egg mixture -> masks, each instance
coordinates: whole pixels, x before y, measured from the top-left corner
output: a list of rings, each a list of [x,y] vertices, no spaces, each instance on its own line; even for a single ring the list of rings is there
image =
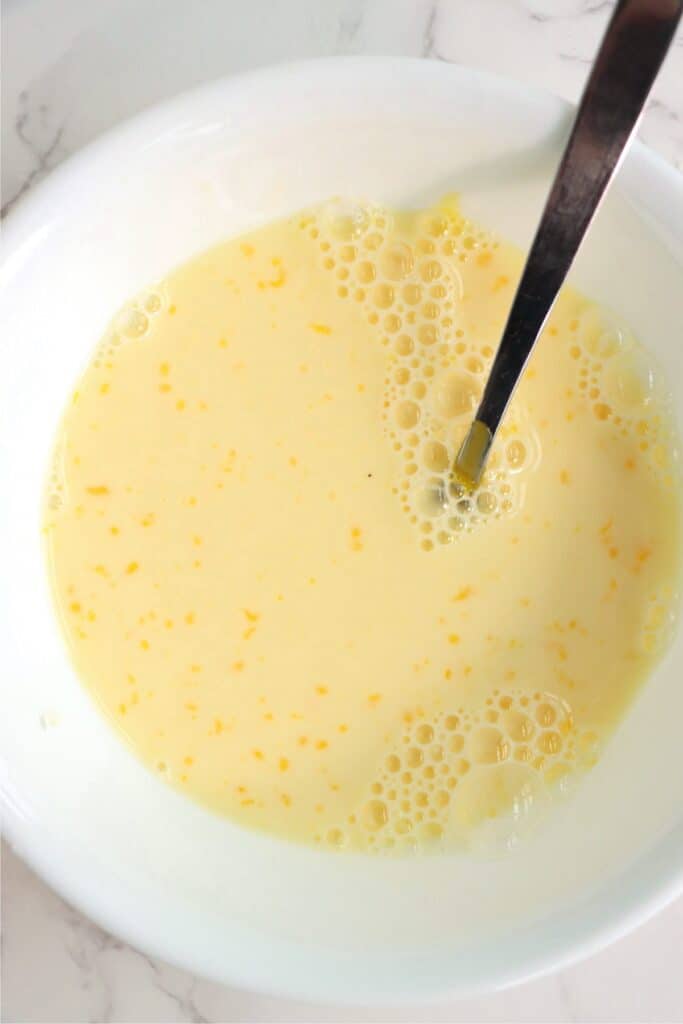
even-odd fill
[[[680,498],[668,404],[647,354],[623,324],[571,289],[561,295],[510,407],[481,484],[473,495],[452,488],[449,469],[477,405],[522,267],[522,253],[464,217],[448,199],[432,210],[407,213],[337,201],[258,229],[202,254],[129,303],[116,317],[73,394],[59,432],[45,506],[45,532],[54,596],[71,657],[81,679],[126,744],[166,783],[245,826],[329,848],[368,851],[464,848],[493,820],[516,821],[555,799],[590,768],[656,661],[671,630],[678,581]]]

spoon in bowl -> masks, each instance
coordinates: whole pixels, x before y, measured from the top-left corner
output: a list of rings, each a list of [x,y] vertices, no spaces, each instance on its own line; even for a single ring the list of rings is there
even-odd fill
[[[479,484],[494,437],[513,393],[595,213],[620,164],[683,13],[683,0],[619,0],[605,33],[578,109],[574,123],[524,268],[511,310],[474,420],[455,458],[452,476],[456,491],[471,490]]]

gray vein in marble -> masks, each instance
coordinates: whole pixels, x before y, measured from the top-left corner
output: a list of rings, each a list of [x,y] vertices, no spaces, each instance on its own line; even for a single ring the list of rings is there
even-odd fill
[[[15,122],[15,133],[24,149],[32,158],[34,165],[15,193],[0,209],[0,216],[4,216],[24,193],[55,165],[63,154],[60,152],[66,120],[61,121],[44,144],[40,144],[31,137],[31,128],[37,114],[41,121],[41,128],[45,128],[49,121],[49,109],[43,104],[35,111],[31,111],[28,91],[24,90],[19,97],[19,109]]]
[[[438,48],[437,43],[440,13],[440,0],[433,0],[427,16],[423,35],[421,55],[426,59],[433,59],[441,61],[447,61]]]
[[[584,14],[591,15],[606,12],[610,12],[614,6],[614,0],[587,0],[585,1],[579,14]]]
[[[587,66],[589,66],[593,63],[591,58],[584,57],[579,54],[560,51],[558,51],[557,56],[564,61],[578,63]]]
[[[202,1014],[196,1003],[196,991],[202,981],[196,977],[191,978],[184,994],[176,991],[164,983],[163,974],[159,963],[143,952],[130,949],[134,954],[150,968],[154,988],[168,998],[177,1008],[181,1015],[180,1019],[188,1024],[211,1024],[208,1018]]]
[[[363,3],[361,2],[348,11],[343,11],[339,18],[337,39],[336,44],[336,52],[341,53],[347,52],[357,41],[363,21]]]

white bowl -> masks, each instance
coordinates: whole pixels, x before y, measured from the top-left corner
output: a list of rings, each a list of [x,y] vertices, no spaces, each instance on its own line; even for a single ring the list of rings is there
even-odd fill
[[[78,683],[65,655],[48,594],[40,535],[40,500],[51,442],[66,397],[112,313],[125,298],[216,240],[335,193],[410,205],[458,189],[467,210],[524,244],[530,238],[570,116],[567,104],[502,80],[442,64],[393,59],[344,59],[287,66],[221,81],[151,110],[87,148],[31,193],[7,220],[0,282],[2,497],[0,509],[2,660],[0,740],[4,757],[1,787],[5,833],[18,852],[63,895],[107,928],[140,948],[220,981],[301,997],[359,1003],[416,1001],[504,986],[584,956],[642,921],[679,892],[683,879],[683,778],[679,756],[683,710],[683,637],[677,640],[574,801],[536,836],[502,859],[451,856],[397,860],[330,855],[243,831],[163,786],[120,744]],[[674,171],[640,146],[634,146],[577,268],[577,280],[593,296],[617,308],[653,349],[667,371],[678,404],[683,403],[680,332],[683,316],[680,259],[683,248],[683,184]]]

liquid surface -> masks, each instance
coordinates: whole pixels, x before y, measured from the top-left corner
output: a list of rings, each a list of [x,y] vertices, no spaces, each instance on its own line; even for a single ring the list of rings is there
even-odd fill
[[[483,480],[473,495],[460,492],[448,472],[479,398],[521,269],[521,253],[465,220],[447,201],[435,210],[410,214],[334,203],[225,243],[185,265],[119,313],[73,396],[61,428],[46,503],[45,528],[55,600],[75,667],[106,715],[153,772],[190,796],[246,825],[335,848],[396,851],[473,845],[500,822],[505,844],[520,834],[532,809],[551,802],[592,764],[667,641],[676,601],[680,504],[669,413],[646,354],[623,325],[571,290],[560,298],[499,433]]]

